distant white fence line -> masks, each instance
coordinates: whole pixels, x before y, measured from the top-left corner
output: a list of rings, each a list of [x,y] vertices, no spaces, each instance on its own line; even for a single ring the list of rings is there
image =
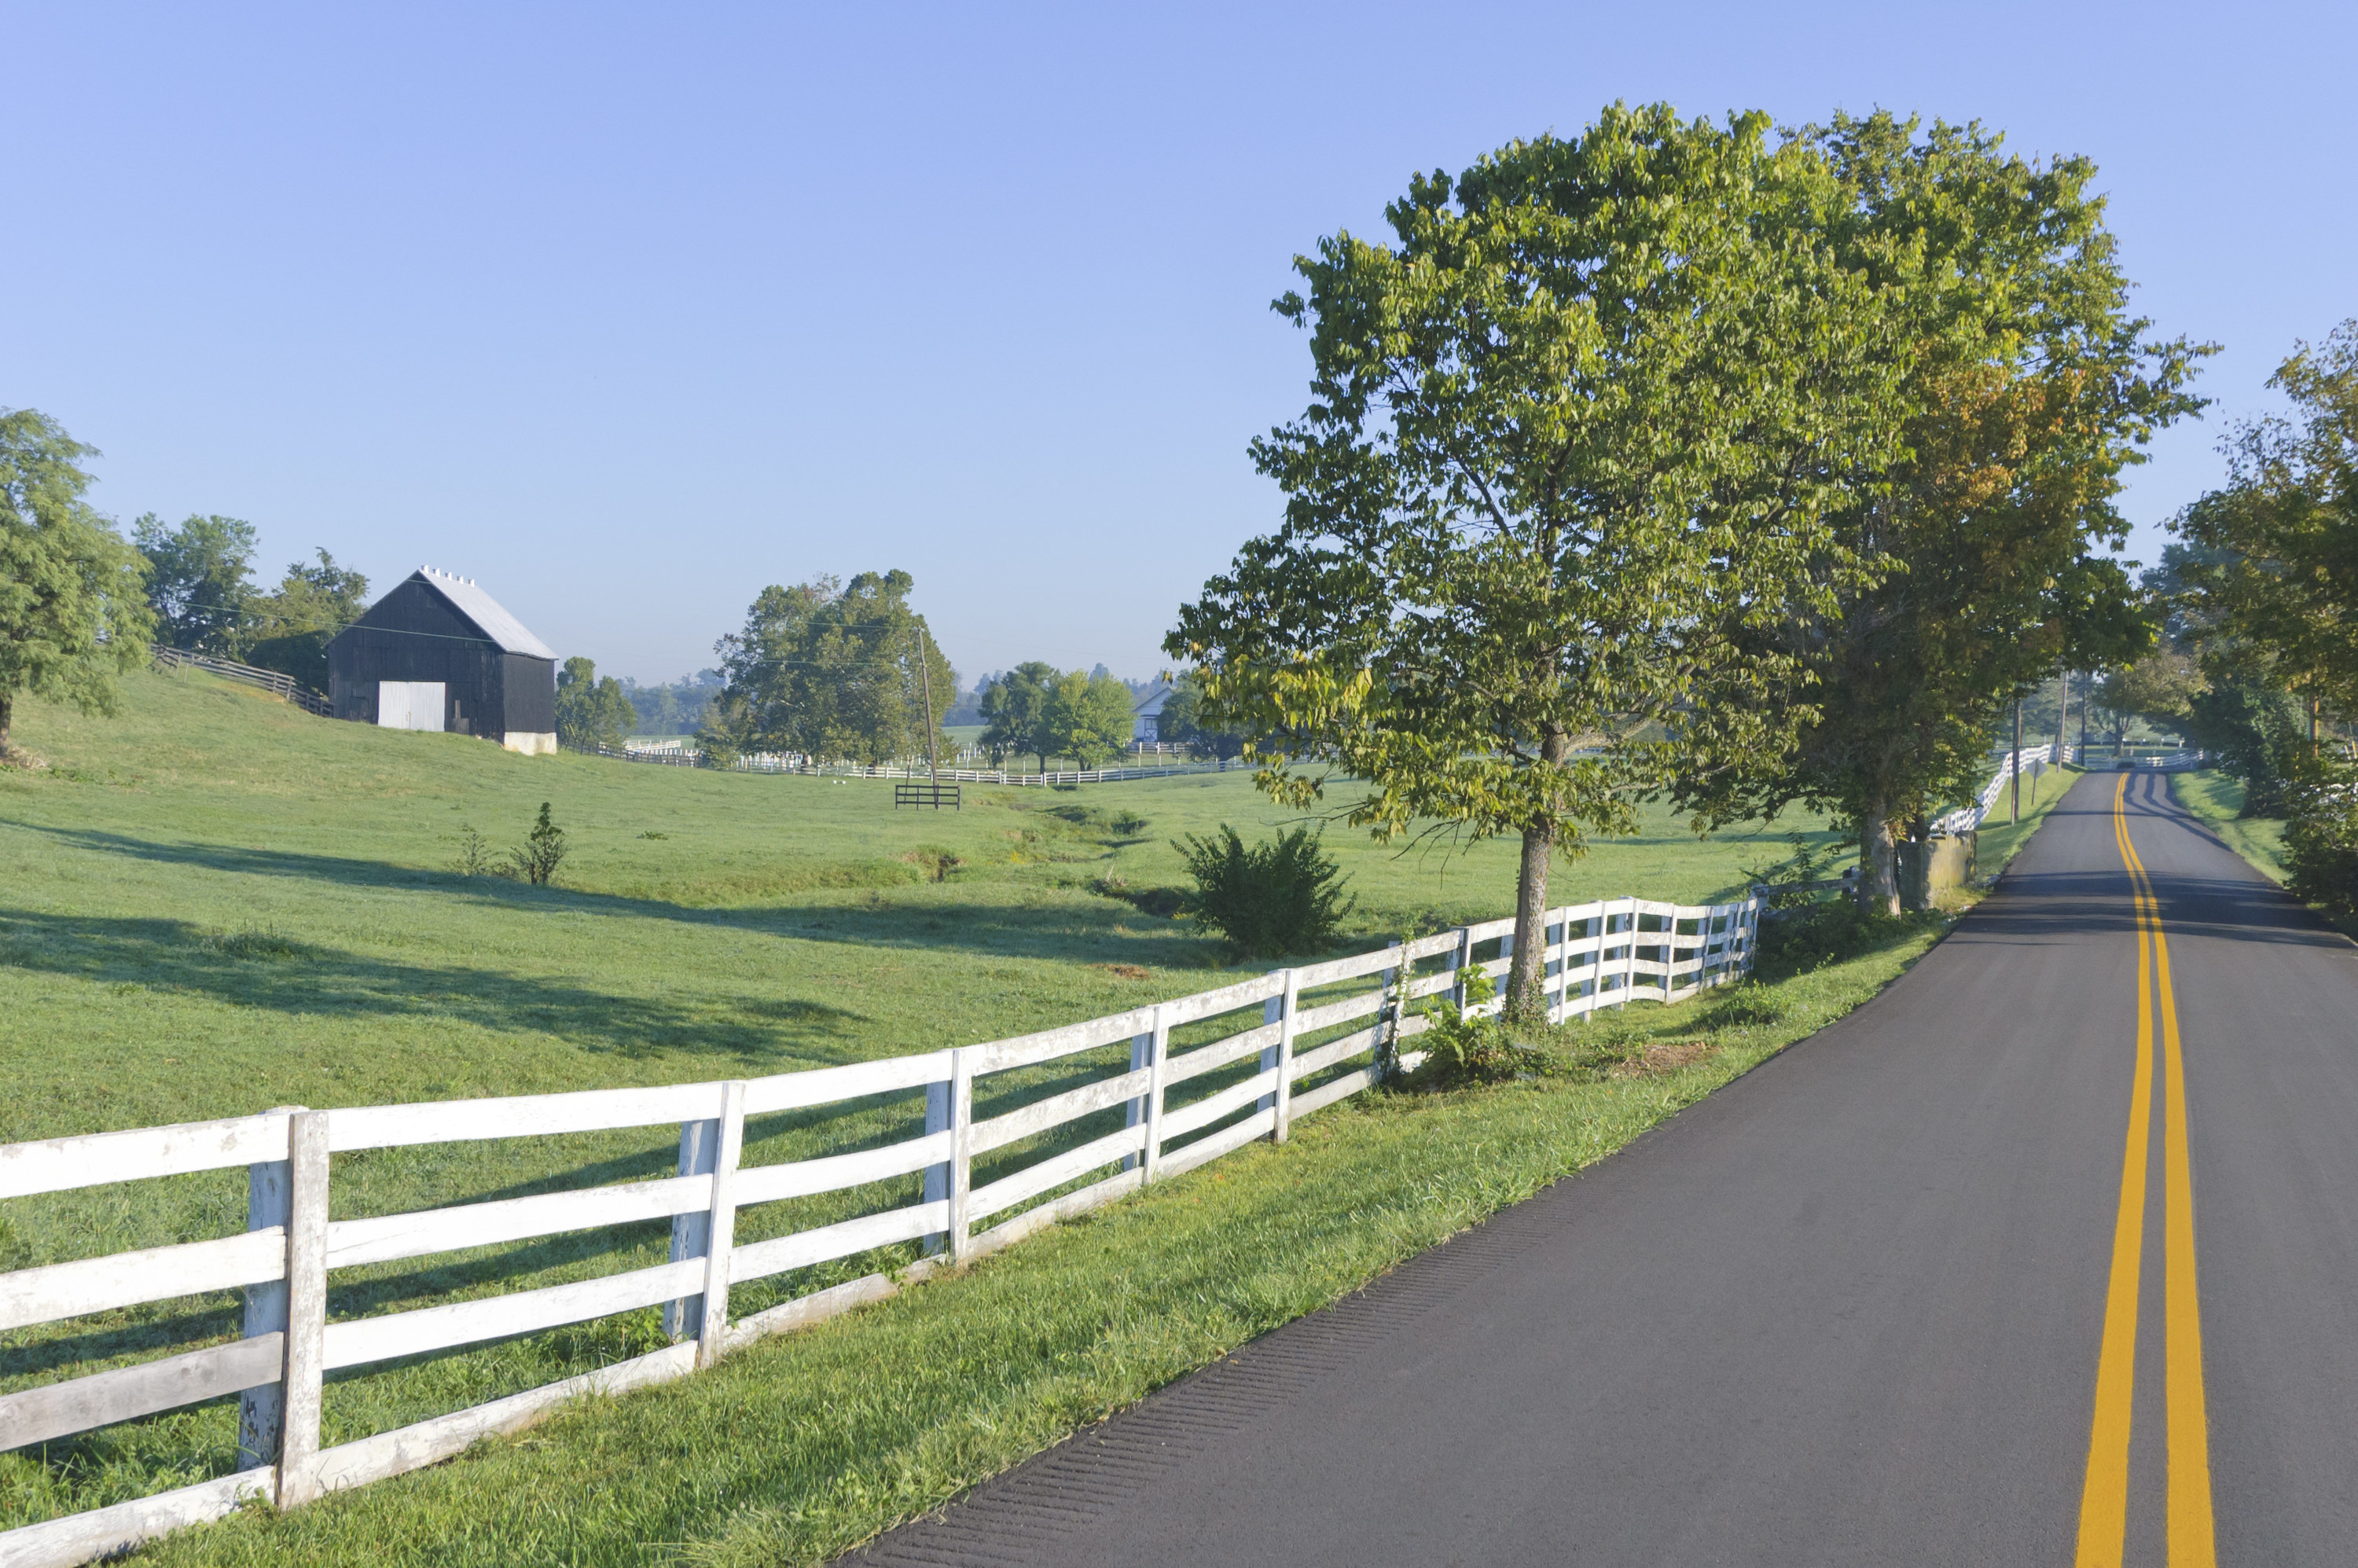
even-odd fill
[[[1015,1039],[757,1079],[321,1110],[288,1108],[221,1120],[0,1145],[0,1199],[237,1167],[248,1169],[248,1228],[244,1233],[0,1274],[0,1332],[182,1296],[243,1288],[242,1338],[0,1396],[0,1450],[17,1448],[202,1401],[241,1393],[239,1469],[193,1486],[0,1532],[0,1562],[19,1568],[81,1563],[262,1498],[283,1508],[456,1455],[484,1435],[519,1430],[572,1397],[678,1379],[749,1342],[890,1296],[914,1277],[979,1258],[1062,1219],[1266,1138],[1422,1059],[1397,1047],[1428,1026],[1415,1002],[1464,998],[1466,968],[1501,976],[1511,963],[1512,919],[1491,921]],[[680,1125],[677,1175],[369,1218],[330,1219],[330,1155],[408,1145],[567,1134],[673,1124]],[[659,1304],[676,1344],[588,1374],[353,1442],[320,1447],[325,1373],[483,1343]],[[1624,897],[1548,914],[1545,1004],[1554,1022],[1639,999],[1678,1003],[1750,970],[1761,906],[1758,898],[1694,907]],[[674,1226],[668,1262],[586,1281],[330,1323],[326,1310],[330,1271],[665,1217]],[[741,1164],[746,1118],[922,1092],[924,1134],[882,1147],[763,1165]],[[937,1253],[892,1273],[878,1272],[731,1321],[731,1285],[919,1240]],[[878,1212],[740,1246],[736,1217],[749,1206],[894,1182]],[[1127,1041],[1128,1066],[978,1119],[978,1083]],[[977,1160],[1065,1129],[1011,1170],[1002,1153],[978,1187]],[[1173,1031],[1206,1020],[1225,1020],[1223,1037],[1174,1053]]]
[[[724,765],[727,771],[872,779],[936,779],[940,782],[1037,787],[1116,782],[1191,774],[1249,771],[1260,764],[1241,758],[1208,762],[1154,763],[1139,766],[1030,773],[999,769],[941,768],[936,772],[919,762],[872,766],[843,762],[820,762],[798,754],[744,753]],[[657,765],[697,767],[705,765],[701,752],[687,742],[633,741],[622,748],[601,746],[571,748],[589,754]]]

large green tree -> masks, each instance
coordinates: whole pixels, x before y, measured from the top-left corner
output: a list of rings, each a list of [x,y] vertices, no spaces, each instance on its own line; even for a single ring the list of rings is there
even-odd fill
[[[567,658],[557,678],[556,715],[557,733],[561,744],[584,749],[620,748],[637,723],[637,711],[622,684],[612,676],[598,677],[593,661],[581,655]]]
[[[115,711],[118,676],[146,662],[154,622],[143,595],[146,562],[82,499],[92,480],[81,465],[95,450],[72,439],[54,420],[31,409],[0,410],[0,759],[9,755],[15,701],[27,693],[102,715]]]
[[[2200,552],[2184,572],[2214,644],[2233,643],[2235,662],[2247,667],[2255,653],[2308,702],[2348,714],[2358,713],[2358,319],[2342,322],[2320,347],[2300,344],[2269,381],[2292,405],[2292,417],[2272,416],[2239,424],[2223,446],[2229,463],[2229,483],[2185,509],[2173,527]]]
[[[1099,767],[1127,747],[1134,735],[1133,697],[1128,685],[1100,668],[1096,673],[1071,672],[1058,678],[1049,692],[1046,726],[1057,754],[1074,757],[1084,770]]]
[[[904,571],[857,575],[846,585],[827,577],[791,589],[772,585],[755,600],[742,632],[723,637],[718,644],[727,685],[712,705],[702,730],[719,751],[798,752],[822,760],[843,758],[872,765],[927,755],[929,749],[947,746],[938,718],[957,690],[957,677],[908,600],[914,579]]]
[[[1290,804],[1318,799],[1331,769],[1367,786],[1344,816],[1384,837],[1429,818],[1466,835],[1518,834],[1522,846],[1509,1007],[1527,1012],[1537,994],[1550,859],[1633,826],[1632,790],[1665,783],[1682,753],[1785,750],[1796,711],[1760,700],[1784,678],[1783,655],[1752,654],[1733,633],[1818,608],[1844,570],[1823,515],[1861,473],[1887,467],[1897,427],[1894,389],[1906,352],[1876,282],[1837,256],[1822,233],[1844,195],[1822,152],[1772,140],[1765,115],[1689,122],[1658,106],[1610,109],[1580,135],[1512,143],[1457,176],[1419,177],[1389,210],[1390,242],[1338,233],[1295,265],[1309,287],[1277,308],[1312,331],[1312,402],[1303,416],[1253,444],[1254,460],[1287,498],[1282,527],[1255,541],[1183,611],[1166,649],[1199,665],[1205,719],[1255,733],[1263,788]]]
[[[149,564],[147,591],[161,639],[171,646],[232,656],[237,652],[254,595],[249,577],[258,545],[254,525],[233,517],[192,514],[175,528],[150,512],[134,522],[134,539]]]
[[[2182,388],[2197,350],[2183,342],[2156,342],[2125,308],[2128,290],[2086,159],[2027,160],[2004,154],[1999,137],[1974,125],[1931,127],[1881,114],[1804,133],[1801,145],[1823,157],[1841,183],[1823,231],[1841,261],[1875,279],[1908,337],[1905,446],[1829,511],[1830,547],[1806,569],[1828,592],[1792,618],[1749,620],[1736,639],[1787,673],[1781,706],[1806,716],[1783,749],[1725,750],[1685,773],[1675,795],[1709,823],[1771,813],[1798,799],[1850,822],[1861,845],[1860,899],[1870,907],[1897,910],[1896,845],[1985,780],[1994,730],[2006,705],[2059,669],[2117,666],[2152,644],[2154,620],[2123,567],[2108,556],[2127,535],[2113,503],[2121,474],[2156,427],[2199,406]]]
[[[1029,660],[1006,672],[983,693],[979,706],[986,727],[981,741],[996,759],[1029,752],[1039,755],[1042,772],[1045,772],[1048,751],[1055,742],[1050,709],[1053,685],[1061,677],[1052,664]]]

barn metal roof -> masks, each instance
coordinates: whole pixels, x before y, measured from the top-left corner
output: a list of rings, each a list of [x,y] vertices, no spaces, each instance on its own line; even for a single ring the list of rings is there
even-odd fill
[[[503,650],[556,661],[558,655],[471,579],[462,578],[422,565],[416,574],[479,628],[484,635]]]

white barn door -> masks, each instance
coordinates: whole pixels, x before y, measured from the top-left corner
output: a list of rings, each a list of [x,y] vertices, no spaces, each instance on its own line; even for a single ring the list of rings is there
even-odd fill
[[[405,682],[384,681],[378,683],[378,727],[438,732],[446,728],[446,684],[438,682]]]

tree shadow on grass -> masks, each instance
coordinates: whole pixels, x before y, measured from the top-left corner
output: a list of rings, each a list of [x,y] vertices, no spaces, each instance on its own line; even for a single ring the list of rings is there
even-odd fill
[[[669,922],[713,929],[875,947],[964,950],[998,957],[1072,959],[1076,943],[1101,946],[1102,957],[1161,968],[1199,968],[1207,946],[1193,930],[1112,900],[1048,906],[923,898],[894,906],[842,902],[846,890],[832,888],[833,901],[709,908],[645,898],[558,887],[537,888],[492,878],[472,878],[351,857],[150,840],[99,830],[25,827],[25,830],[86,851],[237,874],[300,879],[335,885],[456,897],[519,909],[537,908]]]
[[[260,945],[176,919],[84,916],[0,908],[0,964],[103,983],[116,982],[191,992],[234,1005],[321,1020],[355,1015],[470,1022],[494,1032],[545,1032],[587,1049],[644,1061],[676,1051],[724,1052],[753,1070],[770,1072],[863,1060],[872,1054],[851,1047],[868,1015],[815,1000],[730,997],[697,1004],[656,1000],[481,968],[405,964],[275,936]]]

